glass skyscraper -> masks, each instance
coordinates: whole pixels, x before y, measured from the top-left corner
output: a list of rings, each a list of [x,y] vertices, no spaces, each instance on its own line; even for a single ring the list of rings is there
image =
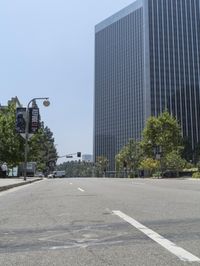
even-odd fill
[[[200,141],[200,32],[200,0],[136,0],[132,4],[95,26],[95,95],[94,118],[94,159],[98,156],[106,156],[110,163],[110,169],[114,171],[114,159],[119,150],[132,138],[139,140],[147,118],[151,115],[158,115],[166,109],[177,118],[182,128],[183,135],[190,141],[193,150]]]

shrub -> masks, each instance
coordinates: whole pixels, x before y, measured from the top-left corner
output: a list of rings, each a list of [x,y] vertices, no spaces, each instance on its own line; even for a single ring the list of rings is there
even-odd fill
[[[186,172],[197,172],[198,170],[198,168],[196,167],[192,167],[194,168],[185,168],[181,171]]]
[[[132,172],[128,174],[128,178],[135,178],[136,176],[136,174]]]
[[[157,178],[161,177],[162,172],[161,174],[161,172],[157,172],[152,175],[154,177],[152,178]]]
[[[200,172],[195,172],[197,173],[193,173],[192,178],[200,178]]]
[[[145,170],[149,172],[150,176],[152,176],[152,172],[153,173],[160,168],[160,162],[157,160],[155,160],[151,158],[147,158],[143,160],[140,163],[140,167],[138,167],[142,170]]]

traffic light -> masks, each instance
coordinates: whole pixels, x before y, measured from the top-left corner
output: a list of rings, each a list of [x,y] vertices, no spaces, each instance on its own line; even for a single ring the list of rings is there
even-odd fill
[[[81,152],[77,152],[77,157],[81,157]]]

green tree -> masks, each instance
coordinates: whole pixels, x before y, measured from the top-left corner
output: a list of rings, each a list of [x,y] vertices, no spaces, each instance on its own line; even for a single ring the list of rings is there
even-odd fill
[[[117,176],[120,176],[120,172],[125,169],[123,168],[126,167],[125,154],[125,149],[122,148],[119,153],[115,156],[115,162],[116,166]]]
[[[157,160],[150,158],[145,158],[147,159],[143,159],[140,163],[140,168],[141,170],[145,170],[149,172],[149,173],[151,177],[154,172],[159,170],[160,168],[160,162]]]
[[[3,162],[3,161],[7,162],[10,167],[15,166],[20,163],[23,159],[24,153],[24,142],[20,135],[18,135],[15,131],[15,125],[16,115],[15,113],[16,109],[14,104],[9,104],[9,106],[4,108],[0,110],[0,161]]]
[[[91,177],[93,176],[94,168],[94,164],[90,162],[83,162],[75,161],[71,161],[69,162],[65,162],[61,164],[59,164],[56,168],[56,170],[64,170],[66,174],[66,177]]]
[[[37,133],[35,133],[29,142],[29,154],[28,159],[29,161],[33,161],[37,163],[37,169],[44,172],[53,171],[55,167],[57,159],[57,153],[56,148],[54,142],[53,134],[49,128],[48,127],[44,127],[44,123],[42,122],[40,128]]]
[[[165,168],[169,170],[176,171],[176,175],[179,176],[179,171],[183,170],[183,168],[184,168],[186,164],[186,160],[182,159],[178,151],[176,150],[174,150],[167,154],[164,162],[165,166]]]
[[[24,139],[17,133],[15,129],[16,123],[16,107],[14,103],[10,103],[8,106],[0,109],[0,162],[7,162],[10,167],[18,165],[24,161]],[[56,162],[57,153],[55,148],[53,134],[49,128],[44,126],[42,121],[41,128],[33,136],[29,141],[29,153],[28,160],[37,162],[37,165],[40,170],[44,170],[47,166],[48,161],[52,161]]]
[[[150,117],[147,121],[146,126],[143,131],[143,138],[141,142],[141,146],[146,156],[151,158],[155,158],[155,153],[160,152],[163,159],[164,158],[165,158],[167,154],[175,150],[177,151],[181,149],[182,138],[181,134],[181,130],[179,125],[176,119],[170,115],[166,110],[165,112],[158,116],[158,118],[154,117]]]
[[[116,163],[116,167],[117,171],[123,170],[125,167],[131,177],[135,176],[139,167],[139,164],[141,159],[142,153],[139,142],[134,141],[136,140],[130,139],[128,143],[124,146],[116,156],[115,159]]]
[[[96,160],[96,167],[98,172],[99,170],[99,173],[102,177],[104,173],[104,175],[105,175],[109,162],[107,158],[104,156],[98,156]]]

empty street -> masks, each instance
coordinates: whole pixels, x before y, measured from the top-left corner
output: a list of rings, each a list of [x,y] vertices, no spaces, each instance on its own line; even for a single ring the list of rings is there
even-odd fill
[[[0,265],[5,266],[17,265],[22,266],[49,265],[89,266],[112,265],[157,266],[192,265],[200,265],[200,181],[185,179],[144,179],[88,178],[61,178],[59,179],[47,179],[31,184],[8,190],[0,193]]]

